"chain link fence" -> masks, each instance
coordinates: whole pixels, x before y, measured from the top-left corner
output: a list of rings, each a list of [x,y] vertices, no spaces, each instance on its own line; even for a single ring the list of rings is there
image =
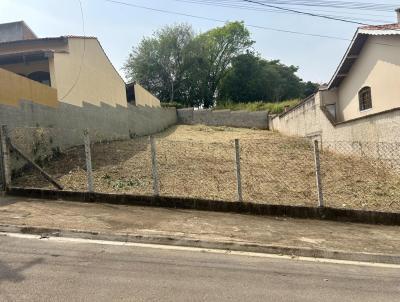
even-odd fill
[[[289,138],[283,141],[276,138],[272,140],[245,140],[241,141],[241,162],[243,182],[244,198],[247,201],[253,201],[272,204],[286,204],[307,205],[316,206],[317,202],[314,161],[314,155],[311,141],[304,139],[297,139]]]
[[[360,142],[349,142],[342,141],[338,142],[324,142],[321,163],[322,179],[324,196],[327,206],[342,208],[369,209],[383,211],[400,211],[400,143],[382,143]]]
[[[16,128],[9,132],[12,177],[10,186],[54,189],[55,183],[51,184],[42,172],[36,168],[35,163],[65,190],[145,195],[154,195],[199,198],[204,199],[309,206],[317,207],[321,205],[330,207],[399,212],[400,208],[400,143],[325,142],[316,144],[308,139],[273,136],[263,139],[244,139],[228,141],[205,142],[191,139],[172,140],[162,134],[154,137],[153,148],[149,137],[103,139],[101,133],[91,132],[85,135],[83,131],[76,130],[45,128]]]

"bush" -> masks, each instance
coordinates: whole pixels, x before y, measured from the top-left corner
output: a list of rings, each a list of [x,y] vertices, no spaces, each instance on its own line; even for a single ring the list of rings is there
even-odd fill
[[[257,111],[268,111],[272,114],[278,114],[283,113],[286,107],[290,108],[295,106],[299,104],[301,100],[299,98],[294,100],[289,100],[281,102],[275,103],[267,103],[262,101],[249,103],[233,103],[231,102],[217,103],[216,109],[229,109],[235,111],[240,110],[244,110],[252,112]]]
[[[169,108],[174,107],[177,109],[181,109],[185,107],[185,106],[179,103],[175,102],[161,102],[161,107],[165,108]]]

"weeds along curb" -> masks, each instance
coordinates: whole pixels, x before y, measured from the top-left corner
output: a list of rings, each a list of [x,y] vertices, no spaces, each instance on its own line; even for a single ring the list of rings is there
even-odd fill
[[[48,228],[7,225],[0,225],[0,232],[7,236],[6,233],[18,233],[34,235],[38,235],[44,238],[52,237],[67,238],[75,238],[91,240],[98,240],[133,243],[175,246],[222,250],[268,254],[292,256],[293,257],[302,257],[326,259],[373,263],[393,264],[400,265],[400,255],[354,252],[348,251],[328,250],[311,248],[283,246],[249,243],[244,242],[214,241],[207,241],[182,237],[166,236],[141,235],[125,233],[113,234],[92,231],[70,230],[65,230]]]
[[[189,198],[158,196],[151,196],[101,193],[68,191],[61,191],[44,189],[24,188],[13,187],[8,189],[7,194],[11,196],[56,200],[59,199],[70,201],[93,203],[103,203],[123,205],[142,206],[171,208],[188,209],[207,211],[247,214],[265,216],[278,216],[307,219],[312,219],[359,223],[389,225],[400,225],[400,213],[379,212],[323,207],[325,208],[298,206],[282,205],[262,204],[250,202],[235,202]]]

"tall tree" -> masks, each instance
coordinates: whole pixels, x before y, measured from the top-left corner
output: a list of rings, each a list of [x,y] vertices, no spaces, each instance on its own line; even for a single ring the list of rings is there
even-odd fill
[[[242,101],[256,101],[260,100],[277,101],[285,99],[302,97],[315,89],[315,84],[309,82],[304,84],[296,75],[297,67],[284,65],[277,60],[273,61],[267,61],[253,54],[251,46],[255,43],[250,39],[250,34],[242,22],[230,22],[199,35],[195,34],[191,26],[186,24],[179,24],[171,26],[166,26],[156,32],[150,37],[145,37],[131,53],[124,67],[127,78],[138,82],[155,95],[162,101],[175,101],[185,106],[210,107],[215,104],[216,97],[223,100]]]
[[[198,48],[198,56],[197,60],[200,66],[202,71],[198,76],[202,77],[198,81],[202,88],[200,90],[201,95],[198,96],[202,104],[207,108],[213,105],[218,85],[227,72],[233,58],[247,51],[255,43],[250,39],[250,34],[242,22],[230,22],[221,27],[215,28],[197,37],[195,43]]]
[[[298,68],[294,66],[287,66],[283,64],[278,60],[269,61],[261,58],[251,53],[247,53],[239,56],[233,59],[232,65],[218,87],[219,92],[218,97],[220,101],[244,102],[265,101],[276,102],[288,99],[297,98],[301,98],[309,94],[309,92],[316,88],[315,84],[311,83],[304,83],[296,74]]]
[[[319,84],[309,81],[308,81],[304,83],[303,91],[304,97],[307,97],[313,94],[318,91],[318,90],[320,86]]]
[[[134,48],[127,61],[124,66],[125,73],[128,78],[139,82],[147,89],[153,93],[163,101],[174,101],[176,98],[180,98],[182,93],[181,88],[183,77],[187,48],[194,38],[194,33],[191,26],[186,24],[178,24],[171,26],[167,26],[155,32],[152,37],[146,37],[139,43],[138,47]]]
[[[265,62],[260,58],[248,52],[247,54],[241,55],[233,59],[232,65],[227,72],[225,77],[222,80],[218,88],[218,100],[237,102],[250,102],[271,99],[271,90],[274,86],[272,81],[275,77],[268,77],[269,75],[265,71]]]

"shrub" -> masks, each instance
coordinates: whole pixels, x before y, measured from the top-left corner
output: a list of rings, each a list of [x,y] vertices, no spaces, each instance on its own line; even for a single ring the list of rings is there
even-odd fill
[[[278,114],[283,113],[286,107],[290,108],[295,106],[300,103],[301,99],[296,99],[294,100],[289,100],[281,102],[275,103],[270,103],[259,101],[260,102],[244,103],[233,103],[231,102],[217,103],[216,109],[229,109],[234,111],[241,110],[252,111],[250,112],[259,111],[268,111],[272,114]]]
[[[181,109],[185,107],[181,104],[176,102],[161,102],[161,107],[168,108],[175,107],[177,109]]]

